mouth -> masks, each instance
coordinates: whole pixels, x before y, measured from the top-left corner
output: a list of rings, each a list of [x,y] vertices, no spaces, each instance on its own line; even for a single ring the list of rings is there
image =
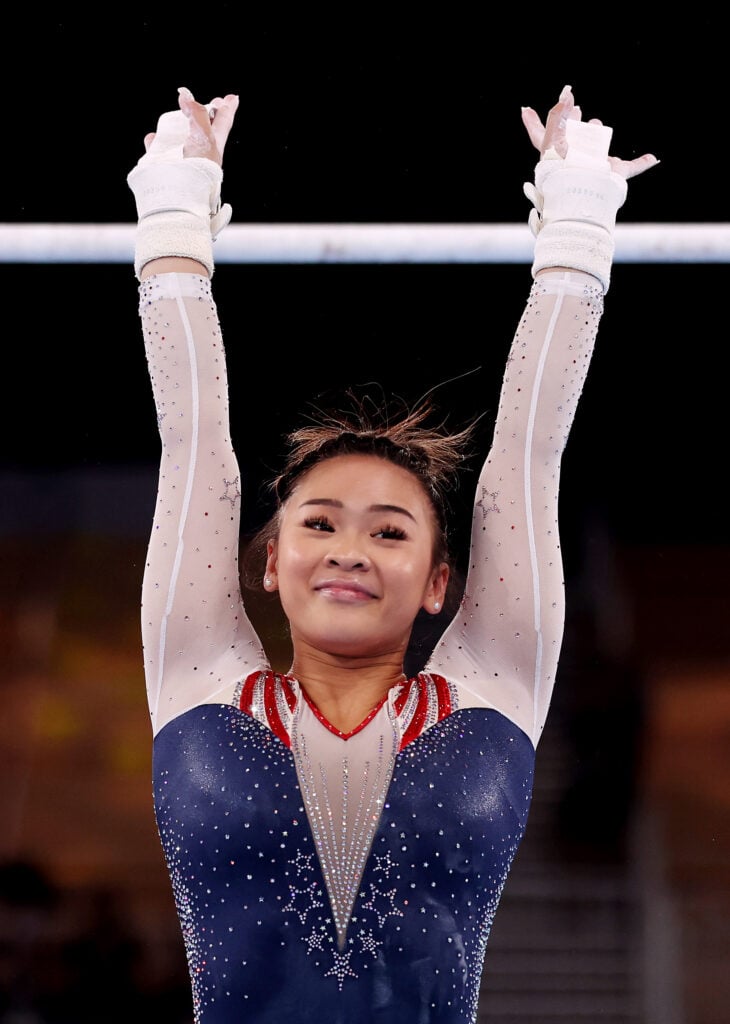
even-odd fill
[[[375,595],[369,590],[357,582],[337,579],[323,581],[315,586],[315,591],[326,598],[345,603],[363,603],[375,599]]]

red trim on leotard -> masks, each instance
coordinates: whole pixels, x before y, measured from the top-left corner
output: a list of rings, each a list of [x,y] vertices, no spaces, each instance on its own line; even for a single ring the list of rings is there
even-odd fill
[[[400,749],[402,749],[421,734],[426,718],[429,704],[427,687],[423,684],[420,675],[415,682],[418,687],[418,702],[410,723],[402,738]]]
[[[451,696],[451,691],[449,685],[444,677],[436,674],[431,674],[431,678],[436,686],[438,710],[438,722],[451,713],[452,709]]]
[[[251,715],[251,704],[253,697],[253,692],[255,684],[261,673],[256,671],[250,674],[246,679],[242,688],[238,706],[247,714]]]
[[[291,746],[290,737],[279,713],[276,696],[277,692],[277,683],[281,683],[283,695],[291,712],[296,707],[296,699],[290,681],[287,677],[268,670],[263,673],[264,679],[264,711],[268,725],[274,733],[287,747]],[[242,688],[238,707],[245,713],[252,717],[252,705],[254,688],[262,676],[262,671],[255,671],[247,677]]]
[[[297,701],[292,684],[293,680],[292,677],[278,673],[278,678],[281,682],[284,695],[286,701],[289,709],[292,713],[295,710]]]
[[[407,745],[422,734],[429,707],[429,678],[433,683],[436,691],[437,711],[437,722],[451,713],[452,706],[449,686],[444,677],[432,673],[426,674],[419,673],[415,680],[411,680],[411,685],[417,685],[419,690],[417,706],[410,723],[401,741],[400,750],[404,749]],[[409,694],[410,687],[406,687],[396,702],[396,710],[400,713]]]
[[[376,715],[387,699],[387,694],[383,697],[373,709],[368,714],[362,722],[349,732],[343,732],[332,725],[320,711],[303,688],[301,692],[316,718],[331,732],[345,741],[355,735],[365,727]]]
[[[419,673],[419,675],[403,684],[394,702],[395,715],[401,715],[415,685],[418,690],[416,709],[400,744],[400,751],[421,735],[429,711],[429,690],[432,683],[435,688],[437,721],[439,721],[451,713],[452,708],[450,687],[444,677],[434,674]],[[280,684],[289,710],[293,712],[296,706],[296,697],[292,684],[292,677],[269,670],[264,673],[264,711],[267,723],[273,732],[287,747],[291,746],[290,737],[280,716],[277,700],[277,688]],[[322,725],[339,738],[346,740],[360,732],[377,714],[388,697],[387,693],[368,714],[359,725],[347,732],[338,729],[329,722],[300,684],[301,693],[315,716]],[[254,688],[263,674],[258,671],[250,674],[244,682],[239,702],[240,709],[251,716]]]
[[[278,679],[277,674],[270,672],[266,676],[264,687],[264,707],[267,719],[271,729],[274,733],[286,746],[290,746],[290,738],[279,713],[276,696]],[[284,687],[285,696],[287,691]]]

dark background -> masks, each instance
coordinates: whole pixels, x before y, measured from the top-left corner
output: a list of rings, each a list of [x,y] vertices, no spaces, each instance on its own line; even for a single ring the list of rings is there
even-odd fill
[[[521,190],[536,161],[519,116],[523,104],[544,115],[568,82],[587,116],[614,127],[613,152],[627,158],[654,151],[662,164],[630,182],[621,224],[727,224],[727,13],[723,7],[568,9],[560,5],[422,9],[350,5],[324,10],[225,4],[17,8],[3,13],[1,223],[133,224],[136,210],[125,181],[160,113],[175,106],[180,84],[203,100],[234,91],[242,100],[225,156],[224,200],[232,204],[235,223],[509,223],[526,225],[529,205]],[[139,592],[153,504],[159,445],[131,265],[5,263],[0,469],[0,655],[3,660],[1,729],[0,1024],[44,994],[51,1024],[128,1020],[142,1009],[160,1022],[188,1024],[189,994],[178,924],[152,818],[149,733],[139,636]],[[725,475],[727,439],[727,264],[674,262],[615,265],[596,351],[564,459],[560,510],[568,605],[566,642],[538,778],[550,788],[551,743],[560,737],[566,789],[553,791],[555,821],[535,813],[527,836],[543,850],[550,878],[580,879],[587,860],[613,870],[658,863],[657,931],[632,964],[657,961],[661,993],[681,987],[687,1014],[660,1024],[721,1024],[730,995],[727,971],[730,876],[730,724],[727,578],[730,556]],[[488,449],[506,355],[531,284],[528,265],[220,265],[213,282],[227,348],[233,434],[245,487],[244,530],[257,525],[268,510],[262,484],[278,467],[282,433],[300,422],[311,401],[327,406],[349,385],[414,401],[430,389],[455,428],[479,416],[478,447]],[[497,953],[534,857],[528,844],[521,852],[489,943]],[[143,980],[125,989],[131,950],[114,913],[140,936]],[[653,939],[680,934],[681,972],[658,962]],[[463,540],[472,494],[468,476],[455,508]],[[552,937],[567,920],[573,950],[586,944],[571,915],[548,925]],[[623,846],[632,814],[645,841],[641,852]],[[663,916],[665,891],[679,924]]]
[[[726,220],[724,143],[726,16],[694,7],[690,24],[665,25],[634,11],[630,18],[526,12],[408,14],[355,6],[328,15],[282,9],[252,15],[244,5],[220,4],[207,11],[184,7],[157,14],[126,7],[9,18],[6,43],[22,57],[22,77],[5,68],[7,179],[0,219],[6,222],[132,223],[135,209],[125,180],[160,112],[175,105],[178,85],[187,84],[200,99],[236,91],[242,102],[226,154],[224,198],[233,205],[235,222],[360,222],[525,223],[529,208],[521,186],[531,175],[535,155],[520,121],[521,104],[545,113],[568,81],[587,117],[598,116],[614,127],[613,152],[628,158],[651,150],[661,165],[631,182],[621,223],[720,222]],[[243,469],[257,483],[275,465],[280,432],[297,421],[308,400],[327,402],[341,386],[369,381],[412,400],[431,388],[457,424],[485,411],[483,443],[488,441],[506,351],[530,284],[527,266],[218,266],[215,283],[231,367],[234,431]],[[718,488],[724,426],[724,264],[616,265],[593,368],[566,458],[563,489],[600,508],[627,542],[725,542],[728,522]],[[6,380],[15,398],[4,405],[2,463],[12,471],[153,465],[159,452],[136,312],[136,281],[126,265],[7,265],[3,271],[14,314],[6,343]]]

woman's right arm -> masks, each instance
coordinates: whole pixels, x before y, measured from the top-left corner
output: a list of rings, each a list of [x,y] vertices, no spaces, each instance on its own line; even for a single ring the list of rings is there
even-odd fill
[[[211,228],[200,210],[210,204],[212,218],[218,210],[218,194],[209,184],[220,180],[220,156],[235,110],[234,97],[217,103],[218,139],[213,136],[206,107],[181,92],[181,110],[173,127],[190,130],[183,153],[162,152],[156,135],[146,136],[147,152],[128,179],[140,214],[134,266],[140,282],[139,309],[162,449],[157,498],[143,581],[142,629],[147,690],[154,732],[195,705],[230,701],[240,680],[267,662],[258,639],[242,605],[238,569],[241,490],[240,474],[230,437],[225,353],[209,276],[213,273]],[[162,210],[150,209],[149,198],[162,195]]]

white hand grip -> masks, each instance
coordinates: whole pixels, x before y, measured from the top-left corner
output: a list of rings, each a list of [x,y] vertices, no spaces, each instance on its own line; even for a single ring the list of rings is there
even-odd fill
[[[606,167],[613,129],[604,125],[591,123],[569,118],[566,123],[566,139],[568,146],[565,162],[577,166],[594,167]]]

